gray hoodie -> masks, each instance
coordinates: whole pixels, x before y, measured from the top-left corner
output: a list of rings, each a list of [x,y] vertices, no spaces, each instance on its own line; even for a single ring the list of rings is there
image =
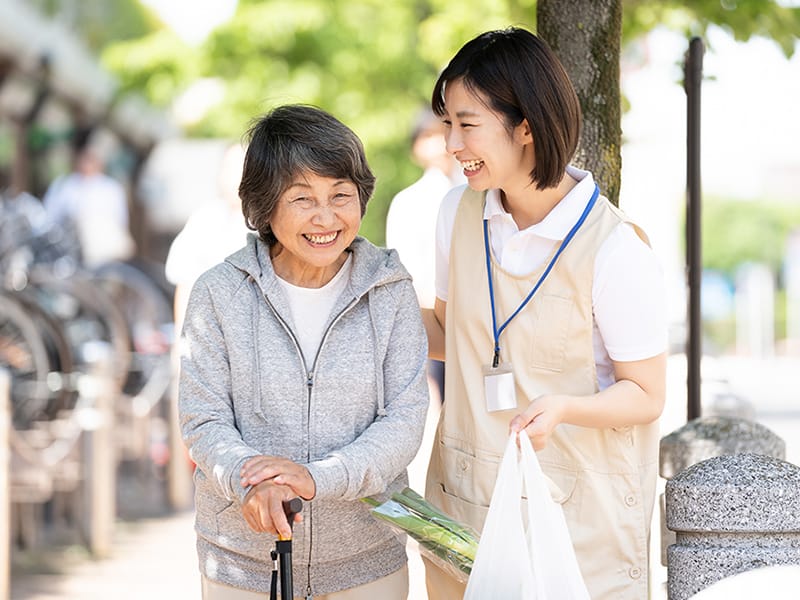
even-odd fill
[[[275,537],[252,531],[242,517],[241,504],[249,488],[240,486],[239,470],[247,459],[260,454],[285,457],[307,466],[317,486],[314,501],[303,503],[304,522],[294,525],[293,554],[295,595],[325,594],[368,583],[396,571],[406,563],[404,539],[370,515],[362,497],[401,489],[407,482],[406,468],[420,447],[428,402],[428,392],[425,372],[427,341],[411,280],[394,251],[377,248],[363,238],[356,238],[351,246],[353,265],[349,284],[332,311],[318,354],[307,361],[312,367],[307,370],[295,336],[291,308],[272,267],[267,246],[251,233],[246,246],[200,277],[192,290],[183,330],[179,406],[182,435],[197,466],[195,476],[197,546],[201,573],[211,580],[261,593],[269,590]]]

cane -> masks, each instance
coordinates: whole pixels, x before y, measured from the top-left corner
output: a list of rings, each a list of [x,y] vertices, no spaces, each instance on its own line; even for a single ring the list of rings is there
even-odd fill
[[[294,597],[293,592],[292,557],[292,540],[291,536],[287,539],[279,538],[276,542],[276,549],[270,552],[273,565],[270,593],[270,600],[277,600],[278,574],[280,580],[281,600],[290,600]],[[297,497],[288,501],[284,501],[282,505],[291,529],[295,517],[302,509],[302,500]]]

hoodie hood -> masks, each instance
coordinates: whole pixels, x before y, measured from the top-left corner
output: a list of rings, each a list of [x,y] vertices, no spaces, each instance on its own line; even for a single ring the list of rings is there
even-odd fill
[[[400,261],[398,253],[394,250],[377,247],[363,237],[357,236],[346,251],[353,254],[353,263],[352,272],[348,287],[353,296],[361,297],[372,288],[412,278]],[[247,235],[247,245],[225,259],[226,261],[252,278],[265,294],[269,293],[274,285],[278,284],[277,277],[274,272],[269,254],[269,247],[254,232]]]

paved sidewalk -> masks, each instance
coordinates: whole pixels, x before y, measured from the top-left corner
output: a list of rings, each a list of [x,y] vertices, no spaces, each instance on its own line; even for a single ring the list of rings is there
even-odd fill
[[[37,570],[51,573],[12,573],[10,600],[179,600],[200,598],[200,588],[194,548],[193,511],[133,522],[117,522],[112,557],[102,560],[91,560],[83,549],[71,549],[59,552],[57,557],[47,556]]]

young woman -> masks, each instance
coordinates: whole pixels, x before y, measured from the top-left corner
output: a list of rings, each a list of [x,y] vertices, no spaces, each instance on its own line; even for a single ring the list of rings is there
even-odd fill
[[[662,272],[644,234],[603,196],[589,173],[570,166],[578,141],[581,122],[580,105],[565,70],[543,41],[526,30],[513,28],[481,34],[461,48],[436,81],[431,105],[447,126],[447,148],[461,164],[469,185],[452,190],[442,203],[437,230],[437,298],[434,310],[425,312],[431,357],[446,359],[446,393],[428,473],[426,495],[431,502],[480,531],[489,504],[499,463],[510,431],[529,435],[557,500],[562,503],[583,575],[593,599],[642,599],[648,596],[648,536],[657,476],[658,420],[664,404],[666,332]],[[460,598],[465,590],[432,564],[426,562],[429,598]]]
[[[420,446],[428,402],[425,332],[411,280],[394,251],[380,249],[356,235],[375,183],[361,144],[353,132],[329,114],[312,107],[292,105],[278,108],[261,118],[251,130],[239,192],[246,221],[259,235],[250,235],[246,246],[201,276],[191,292],[184,325],[179,400],[182,434],[195,463],[197,547],[204,600],[257,600],[269,592],[275,537],[292,538],[295,596],[329,600],[360,600],[370,598],[405,600],[409,589],[404,542],[370,514],[361,497],[401,489],[408,483],[406,468]],[[298,496],[307,501],[292,533],[281,502]]]

